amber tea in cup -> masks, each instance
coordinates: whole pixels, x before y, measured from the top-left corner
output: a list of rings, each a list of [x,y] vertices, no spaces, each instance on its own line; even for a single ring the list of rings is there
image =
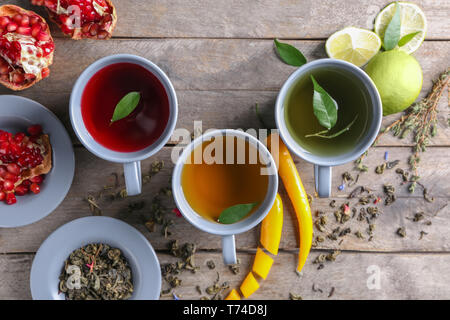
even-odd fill
[[[217,222],[220,215],[227,208],[240,204],[257,203],[247,216],[255,212],[264,200],[267,194],[269,179],[268,175],[263,174],[265,165],[258,162],[258,150],[246,140],[232,136],[218,136],[209,141],[205,141],[194,149],[184,165],[181,176],[181,185],[186,199],[193,210],[207,220]]]

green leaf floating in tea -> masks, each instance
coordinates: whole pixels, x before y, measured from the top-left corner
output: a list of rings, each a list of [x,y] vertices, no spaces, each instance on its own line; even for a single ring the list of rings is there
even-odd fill
[[[383,46],[385,50],[391,50],[395,48],[399,42],[401,33],[401,19],[400,8],[397,1],[396,1],[395,6],[395,11],[393,16],[385,31],[384,37],[383,40]]]
[[[313,110],[314,114],[321,125],[327,129],[317,133],[311,134],[304,136],[307,138],[311,137],[315,137],[331,139],[336,137],[342,134],[350,129],[357,119],[358,115],[345,127],[336,133],[325,135],[336,125],[338,117],[338,105],[336,101],[320,86],[311,74],[311,79],[313,83],[314,90],[313,99]]]
[[[247,204],[240,204],[232,206],[224,210],[223,210],[218,219],[218,222],[224,224],[231,224],[237,222],[246,216],[258,203],[251,203]]]
[[[336,137],[349,130],[350,128],[358,118],[358,115],[356,115],[352,122],[347,125],[346,127],[339,131],[333,134],[329,135],[323,135],[329,131],[330,130],[325,130],[317,133],[315,134],[306,135],[305,137],[317,137],[331,139]]]
[[[124,118],[131,114],[139,104],[141,98],[141,94],[138,92],[130,92],[122,98],[116,106],[111,121],[111,123],[115,122]]]
[[[314,113],[316,117],[321,125],[329,130],[334,127],[337,121],[337,115],[338,105],[336,101],[316,82],[315,78],[311,74],[311,79],[314,85],[313,106]]]
[[[290,45],[286,43],[282,43],[275,39],[274,41],[277,52],[282,61],[292,66],[299,66],[297,67],[304,65],[307,61],[303,54],[297,49],[291,45]]]

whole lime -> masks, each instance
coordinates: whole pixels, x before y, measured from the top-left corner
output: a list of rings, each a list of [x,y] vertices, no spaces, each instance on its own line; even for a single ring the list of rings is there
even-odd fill
[[[403,51],[397,50],[391,50],[377,54],[368,64],[365,70],[375,84],[381,97],[383,108],[383,115],[390,115],[402,111],[412,104],[416,99],[421,91],[423,80],[422,70],[416,59]]]

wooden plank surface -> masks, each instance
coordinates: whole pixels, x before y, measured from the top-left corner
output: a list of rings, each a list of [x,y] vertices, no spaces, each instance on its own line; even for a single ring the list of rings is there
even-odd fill
[[[353,163],[335,168],[333,175],[333,197],[338,206],[348,201],[347,196],[357,185],[363,185],[373,189],[375,194],[383,196],[382,185],[388,182],[394,183],[398,200],[390,206],[377,205],[382,213],[375,222],[376,226],[373,240],[369,242],[367,232],[368,224],[364,221],[358,221],[356,217],[342,225],[335,222],[334,209],[329,206],[331,199],[313,199],[312,209],[324,211],[328,217],[327,232],[321,233],[315,228],[315,234],[325,236],[338,226],[343,229],[348,227],[352,228],[352,234],[337,241],[326,240],[319,248],[339,248],[347,250],[378,251],[450,251],[450,236],[447,231],[450,227],[450,206],[444,207],[448,202],[450,192],[448,183],[441,183],[440,176],[449,176],[448,157],[448,148],[433,148],[423,156],[423,165],[421,169],[422,183],[426,185],[435,199],[433,203],[424,202],[420,188],[412,196],[407,190],[407,185],[401,185],[402,178],[391,169],[382,175],[374,174],[374,168],[383,162],[384,154],[388,150],[390,160],[402,160],[397,168],[406,168],[408,148],[388,147],[386,148],[373,148],[365,163],[369,166],[370,171],[361,175],[356,185],[341,192],[336,189],[341,182],[342,173],[349,170],[356,179],[357,171],[352,171]],[[115,179],[113,174],[122,175],[123,171],[121,165],[109,163],[96,157],[83,148],[76,148],[76,173],[72,188],[62,205],[46,218],[32,225],[13,229],[3,229],[0,235],[0,252],[35,252],[46,237],[59,226],[74,219],[92,214],[85,198],[89,195],[96,195],[106,186],[114,185]],[[105,200],[98,200],[98,205],[103,209],[103,214],[121,219],[138,228],[151,242],[158,249],[166,249],[167,242],[159,230],[150,234],[143,224],[148,218],[152,200],[162,187],[168,187],[173,166],[171,160],[172,148],[166,147],[156,156],[143,162],[144,175],[154,161],[164,161],[166,167],[145,186],[142,195],[112,202]],[[203,250],[219,249],[221,245],[219,237],[200,232],[182,218],[177,218],[171,211],[174,207],[173,199],[164,197],[169,217],[173,217],[174,225],[171,230],[175,239],[183,238],[187,234],[196,236],[191,238]],[[281,247],[287,249],[298,248],[298,237],[293,209],[282,187],[281,190],[285,208],[285,221]],[[296,159],[307,193],[314,195],[314,181],[312,166],[300,159]],[[237,236],[237,247],[241,249],[251,249],[257,245],[259,232],[258,228]],[[129,204],[145,201],[146,206],[132,213],[128,212]],[[425,212],[426,219],[419,223],[410,221],[414,214],[422,211]],[[404,240],[395,233],[399,227],[407,227],[407,236]],[[360,230],[365,236],[364,240],[357,238],[353,233]],[[430,233],[423,239],[419,240],[420,230]],[[428,220],[432,221],[432,226],[423,225]],[[356,204],[357,200],[351,200],[352,206]],[[359,212],[361,206],[355,205]],[[337,244],[343,239],[342,245]],[[119,182],[123,184],[122,177]]]
[[[113,0],[119,16],[115,37],[200,38],[326,38],[336,31],[350,25],[364,28],[372,29],[374,20],[379,11],[392,1],[382,0],[346,0],[344,6],[342,1],[316,0],[230,0],[226,1],[208,0],[195,0],[189,1],[181,0],[159,1],[137,0]],[[449,2],[445,0],[413,1],[420,6],[426,15],[428,20],[427,39],[449,39],[448,28],[449,30],[448,12],[450,8]],[[14,3],[41,12],[40,8],[31,5],[25,0],[12,0],[8,3]]]
[[[297,257],[295,252],[281,252],[275,259],[274,264],[266,280],[260,282],[260,288],[250,299],[289,299],[289,293],[299,294],[304,299],[441,299],[450,296],[450,288],[447,284],[450,280],[450,275],[446,272],[442,273],[442,266],[450,264],[450,254],[393,254],[343,253],[337,257],[335,262],[325,263],[323,270],[317,270],[317,264],[307,263],[301,278],[294,272]],[[227,281],[231,288],[238,288],[249,270],[253,260],[253,253],[241,252],[237,255],[241,263],[239,274],[235,275],[222,263],[222,256],[218,253],[196,253],[196,265],[201,268],[196,274],[186,271],[178,276],[182,282],[181,287],[175,288],[173,292],[182,299],[198,299],[212,296],[205,293],[207,287],[212,286],[217,277],[217,272],[220,272],[220,284]],[[9,254],[0,256],[0,268],[2,283],[0,287],[0,299],[30,299],[31,295],[29,287],[29,272],[34,254]],[[174,258],[164,253],[157,253],[161,263],[176,262]],[[217,268],[210,270],[205,264],[212,260]],[[323,252],[312,251],[311,255],[315,257]],[[198,293],[196,286],[201,288],[202,294]],[[163,290],[167,287],[167,283],[163,283]],[[171,295],[162,299],[173,299]],[[333,295],[328,298],[334,286]],[[439,273],[439,281],[435,278]],[[223,292],[228,294],[229,289]],[[351,277],[351,285],[348,284]],[[379,278],[374,277],[379,274]]]

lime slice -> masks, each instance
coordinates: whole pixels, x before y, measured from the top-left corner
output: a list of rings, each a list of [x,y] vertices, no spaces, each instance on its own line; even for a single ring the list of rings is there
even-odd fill
[[[412,38],[408,43],[398,49],[405,51],[407,54],[411,54],[419,48],[425,38],[427,27],[427,23],[425,15],[421,9],[416,4],[405,2],[398,2],[401,15],[401,33],[400,38],[411,33],[420,32]],[[383,40],[385,31],[395,12],[395,2],[385,7],[376,17],[375,22],[374,30]]]
[[[374,32],[363,29],[352,27],[347,27],[335,33],[329,37],[325,45],[327,54],[331,58],[333,58],[347,61],[354,64],[359,67],[365,65],[371,58],[377,54],[381,46],[381,39]]]

